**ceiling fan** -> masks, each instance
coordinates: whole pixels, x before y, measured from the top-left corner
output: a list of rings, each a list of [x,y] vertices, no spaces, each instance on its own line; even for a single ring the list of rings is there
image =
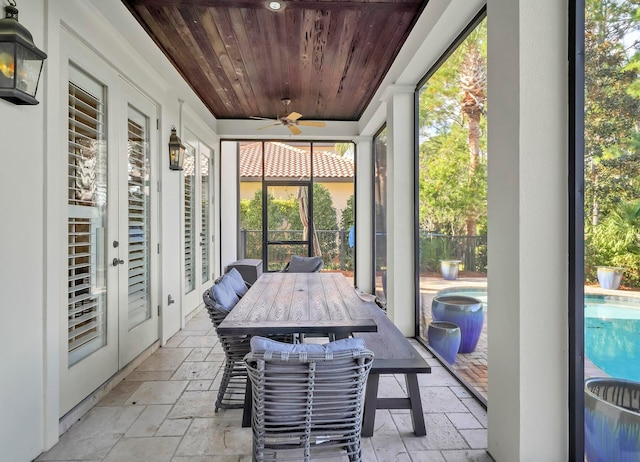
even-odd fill
[[[302,133],[298,126],[298,125],[302,126],[325,127],[327,123],[318,121],[305,121],[299,120],[302,116],[302,114],[295,112],[291,112],[289,115],[281,117],[277,117],[277,119],[272,119],[260,117],[250,117],[253,119],[274,121],[274,123],[258,128],[259,131],[273,126],[282,125],[288,128],[291,133],[295,135]],[[287,113],[289,105],[291,101],[289,98],[284,98],[280,101],[285,105],[285,113]]]

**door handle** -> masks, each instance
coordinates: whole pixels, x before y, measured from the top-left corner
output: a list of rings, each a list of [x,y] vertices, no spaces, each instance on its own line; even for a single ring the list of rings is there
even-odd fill
[[[119,258],[114,258],[112,262],[113,266],[118,266],[120,264],[124,264],[124,260],[118,259]]]

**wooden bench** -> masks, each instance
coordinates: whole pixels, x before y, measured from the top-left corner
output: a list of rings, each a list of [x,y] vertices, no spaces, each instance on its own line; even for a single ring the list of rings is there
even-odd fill
[[[424,373],[431,373],[431,368],[424,359],[418,353],[409,341],[387,316],[383,311],[376,308],[371,308],[373,316],[378,326],[378,332],[363,332],[353,333],[353,337],[364,338],[367,348],[374,352],[375,356],[366,387],[362,432],[362,436],[369,437],[373,435],[376,409],[410,409],[415,436],[426,436],[426,431],[418,383],[417,374]],[[380,374],[405,374],[407,397],[377,398]]]

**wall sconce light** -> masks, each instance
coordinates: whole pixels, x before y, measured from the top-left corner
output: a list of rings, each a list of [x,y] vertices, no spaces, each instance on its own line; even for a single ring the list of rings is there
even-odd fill
[[[18,22],[18,10],[15,1],[10,0],[10,6],[5,6],[6,17],[0,20],[0,98],[4,99],[18,105],[37,105],[38,101],[35,98],[44,61],[47,57],[46,53],[36,47],[30,32]]]
[[[184,157],[185,151],[185,146],[182,144],[180,139],[177,135],[175,126],[171,128],[171,133],[169,143],[169,155],[170,157],[169,162],[169,166],[171,170],[183,170]]]

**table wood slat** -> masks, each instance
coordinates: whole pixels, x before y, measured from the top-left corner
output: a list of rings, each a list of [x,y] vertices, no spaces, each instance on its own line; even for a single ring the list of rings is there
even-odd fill
[[[265,273],[258,279],[218,328],[221,333],[235,335],[264,335],[286,333],[317,333],[322,334],[333,333],[339,336],[346,336],[354,332],[373,332],[377,330],[377,325],[369,310],[374,303],[360,300],[353,288],[341,273]]]

